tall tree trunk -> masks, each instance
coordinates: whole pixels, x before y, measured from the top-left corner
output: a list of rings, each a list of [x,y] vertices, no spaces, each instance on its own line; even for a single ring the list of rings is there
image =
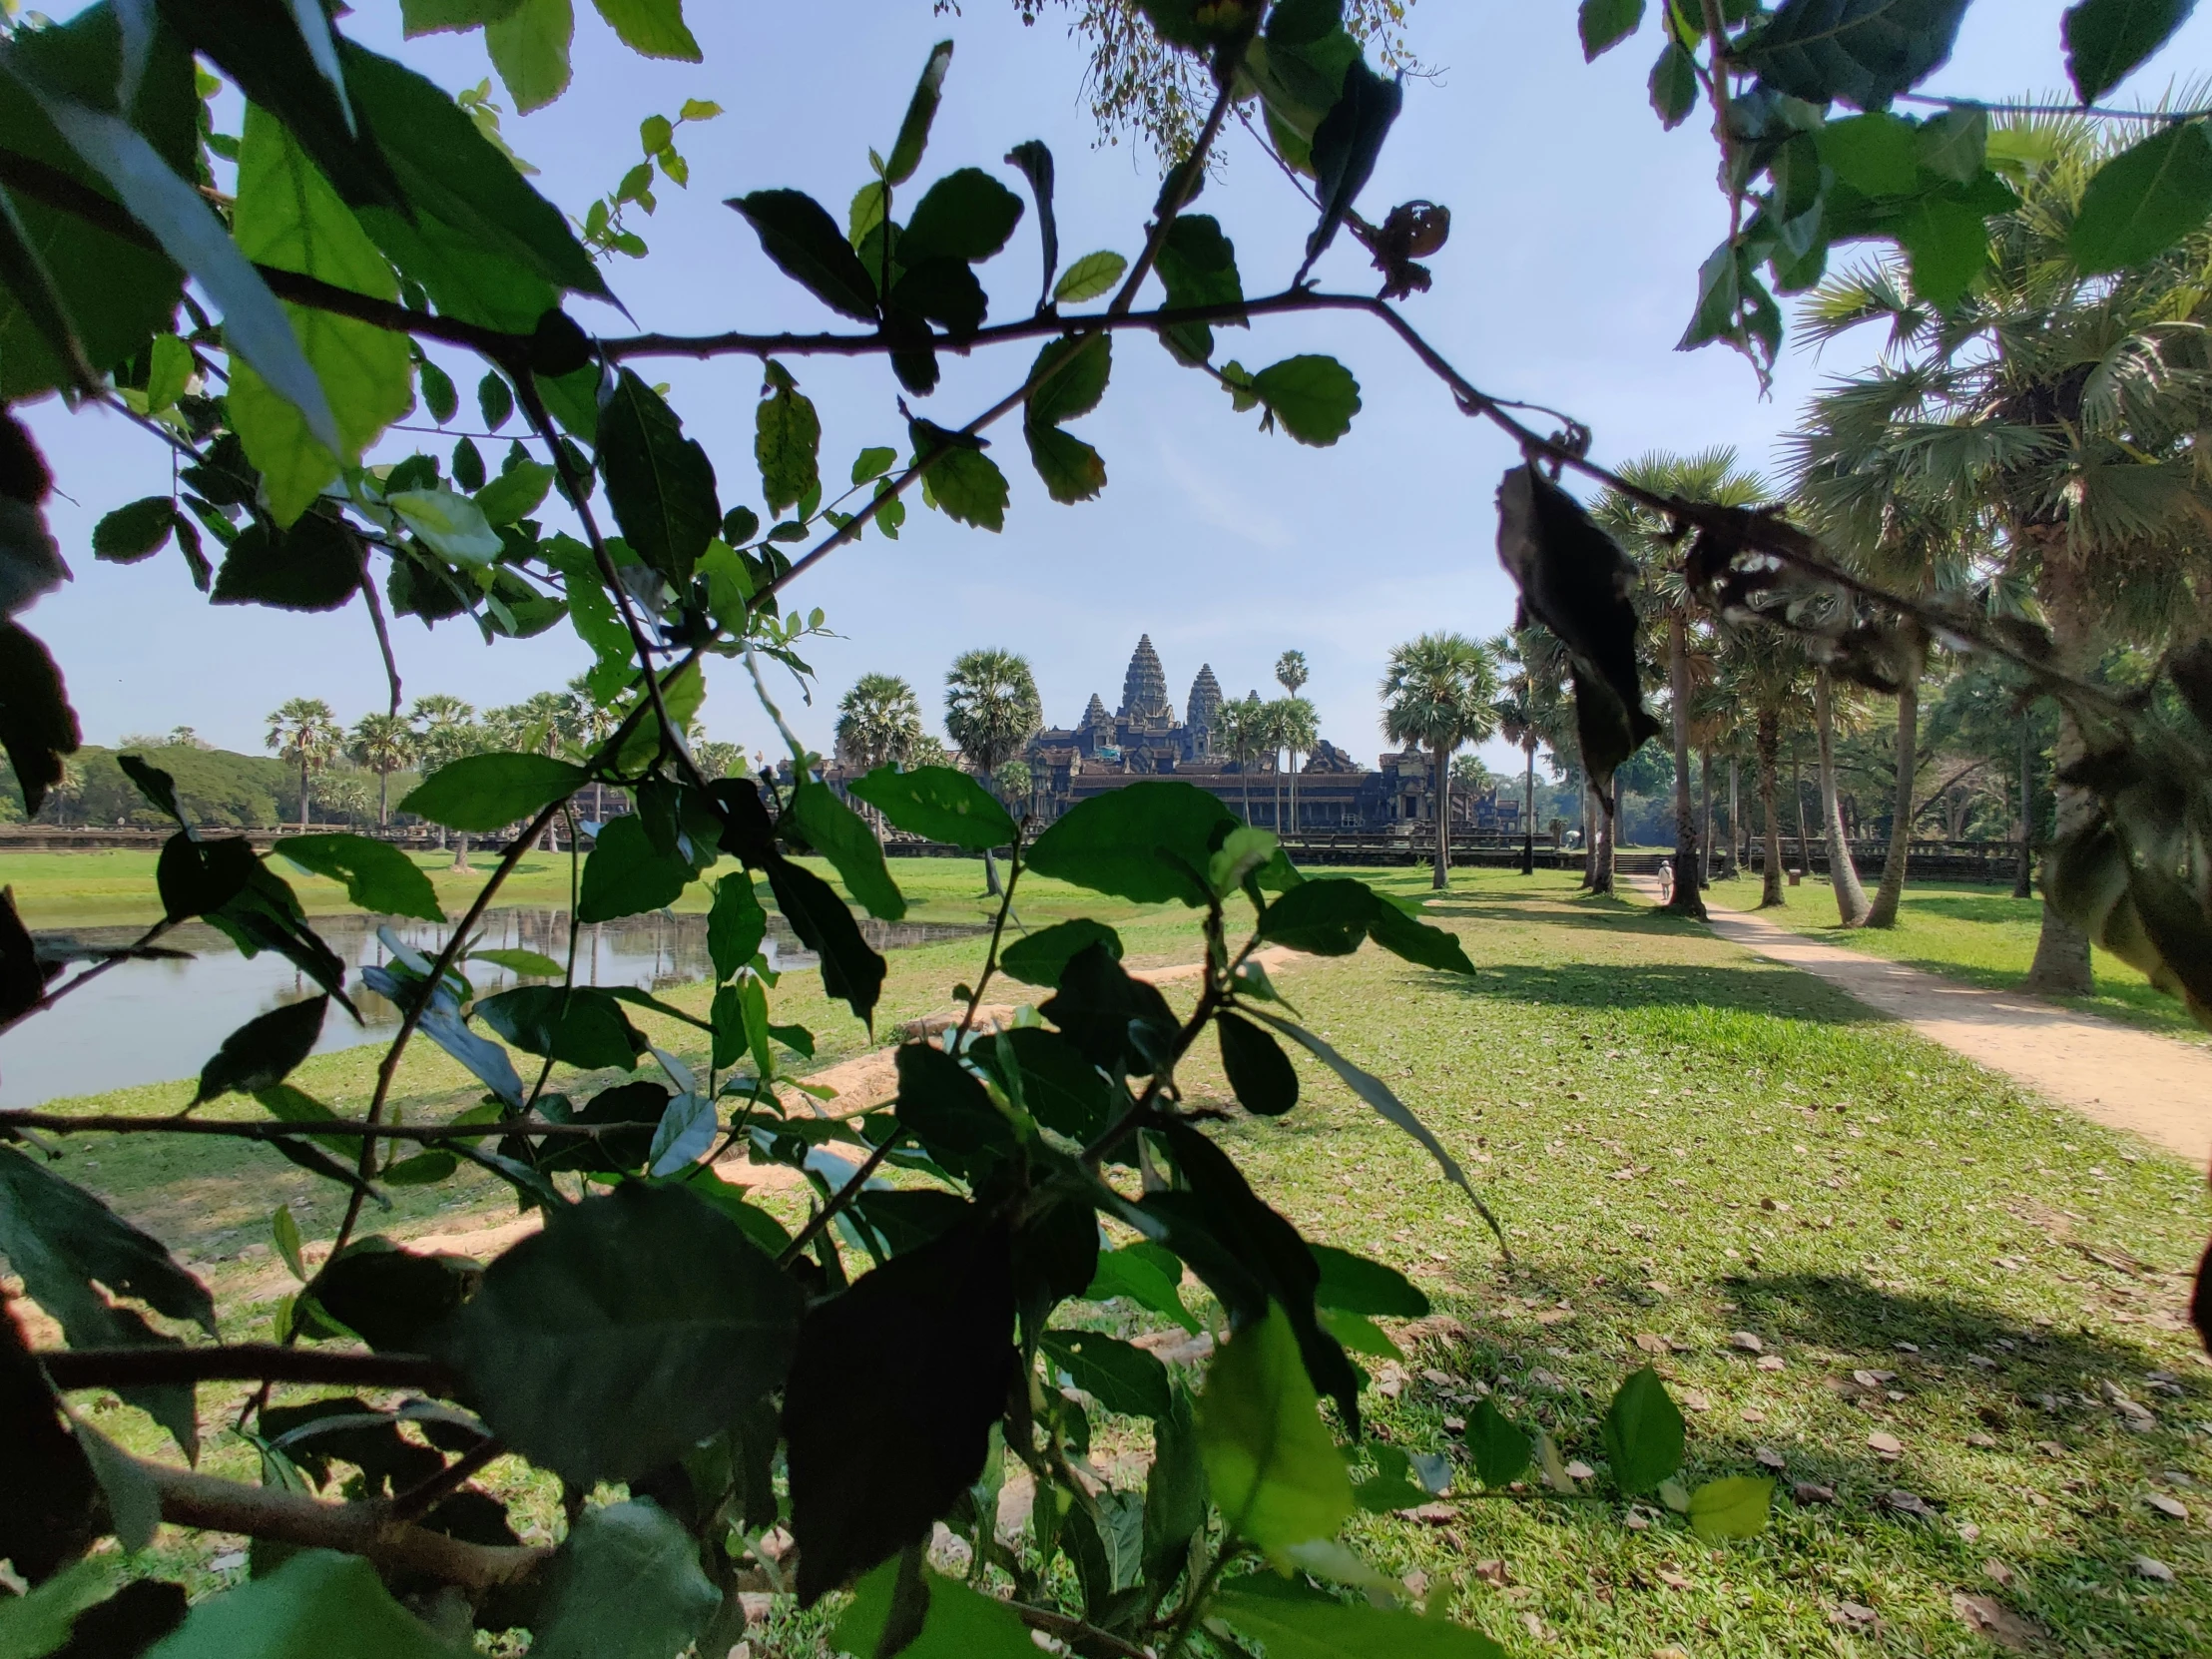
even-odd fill
[[[469,860],[469,834],[465,831],[458,831],[455,836],[452,869],[468,871],[471,867]]]
[[[1764,860],[1761,908],[1787,905],[1778,805],[1780,722],[1778,712],[1760,711],[1756,737],[1759,771],[1759,787],[1764,842]]]
[[[1919,700],[1918,673],[1899,689],[1896,742],[1896,785],[1893,824],[1881,883],[1864,922],[1868,927],[1895,927],[1906,881],[1914,818]],[[1914,659],[1918,668],[1919,654],[1916,641]]]
[[[1595,822],[1596,842],[1594,846],[1591,874],[1591,890],[1597,894],[1611,896],[1615,889],[1616,846],[1618,835],[1620,786],[1617,778],[1611,787],[1609,803],[1604,795],[1598,796],[1599,808]]]
[[[299,830],[303,834],[307,831],[309,826],[308,763],[302,752],[299,769],[299,809],[300,813]]]
[[[2064,544],[2063,529],[2037,534],[2042,553],[2042,574],[2038,593],[2055,640],[2054,667],[2078,674],[2090,661],[2092,644],[2088,603],[2076,557]],[[2095,987],[2089,935],[2045,901],[2036,949],[2023,988],[2040,994],[2089,995]],[[2067,770],[2083,758],[2085,746],[2080,727],[2061,703],[2053,749],[2054,847],[2084,828],[2095,809],[2095,800],[2087,789],[2066,781]]]
[[[1830,876],[1843,926],[1854,927],[1864,924],[1870,906],[1853,860],[1842,817],[1835,761],[1832,680],[1827,668],[1817,671],[1815,688],[1818,767],[1825,843],[1830,865]]]
[[[1792,762],[1793,805],[1795,810],[1797,849],[1797,868],[1801,874],[1810,874],[1809,841],[1805,806],[1805,794],[1802,776],[1802,739],[1793,739]]]
[[[379,769],[378,830],[388,829],[388,771]]]
[[[1525,876],[1532,875],[1534,867],[1533,775],[1534,742],[1524,743],[1524,800],[1523,804],[1524,841],[1520,872]]]
[[[2034,799],[2031,739],[2032,721],[2030,714],[2024,710],[2021,717],[2018,752],[2019,794],[2019,829],[2017,861],[2012,896],[2025,900],[2033,895],[2032,875],[2033,810]]]
[[[1668,621],[1668,654],[1674,764],[1675,849],[1675,879],[1668,909],[1677,914],[1706,920],[1698,868],[1700,837],[1694,811],[1690,761],[1690,680],[1686,621],[1678,611]]]
[[[1448,887],[1450,783],[1447,753],[1440,744],[1432,748],[1435,772],[1436,847],[1432,885],[1437,891]]]
[[[1734,879],[1749,858],[1749,841],[1741,808],[1740,757],[1732,752],[1728,759],[1728,820],[1730,842],[1727,876]]]
[[[1708,747],[1702,753],[1700,763],[1700,834],[1699,885],[1709,886],[1714,876],[1714,847],[1713,751]]]

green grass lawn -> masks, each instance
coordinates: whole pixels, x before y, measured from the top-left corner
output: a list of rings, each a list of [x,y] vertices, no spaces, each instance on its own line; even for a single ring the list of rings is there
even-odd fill
[[[2007,890],[1980,884],[1929,882],[1908,886],[1895,928],[1842,929],[1837,923],[1833,893],[1825,879],[1811,878],[1789,890],[1785,907],[1759,912],[1767,919],[1813,937],[1991,989],[2017,990],[2032,960],[2043,908],[2041,897],[2013,898]],[[2175,999],[2152,987],[2140,971],[2099,947],[2094,949],[2095,994],[2054,999],[2076,1009],[2195,1042],[2212,1042]],[[1756,876],[1714,883],[1710,893],[1716,903],[1739,909],[1756,908],[1762,890]]]
[[[1408,1335],[1405,1365],[1378,1365],[1363,1406],[1373,1433],[1412,1451],[1456,1451],[1453,1425],[1482,1392],[1555,1433],[1565,1456],[1603,1466],[1597,1421],[1617,1382],[1650,1359],[1689,1410],[1692,1479],[1781,1467],[1775,1523],[1760,1539],[1709,1548],[1668,1515],[1596,1501],[1452,1494],[1421,1518],[1362,1517],[1351,1540],[1392,1575],[1420,1573],[1451,1611],[1520,1656],[1989,1654],[1952,1597],[1990,1596],[2034,1627],[2053,1652],[2163,1658],[2212,1648],[2212,1380],[2179,1314],[2211,1216],[2201,1170],[2052,1107],[1887,1023],[1820,983],[1634,902],[1577,897],[1571,875],[1462,871],[1430,914],[1460,934],[1478,973],[1460,981],[1377,953],[1293,963],[1275,977],[1311,1027],[1386,1080],[1460,1157],[1509,1234],[1515,1267],[1419,1150],[1302,1057],[1303,1103],[1279,1121],[1238,1117],[1206,1044],[1185,1073],[1189,1099],[1231,1112],[1217,1130],[1264,1195],[1313,1236],[1385,1259],[1425,1287],[1439,1316]],[[309,1240],[328,1237],[336,1202],[275,1154],[207,1141],[171,1146],[71,1139],[62,1171],[99,1188],[188,1256],[215,1286],[233,1338],[266,1337],[276,1301],[293,1287],[267,1245],[272,1207],[288,1201]],[[376,1225],[398,1236],[497,1224],[515,1213],[498,1191],[462,1178],[397,1192]],[[978,940],[895,952],[877,1028],[939,1006],[981,958]],[[801,971],[780,987],[780,1014],[818,1025],[828,1059],[865,1047],[867,1035]],[[1139,958],[1185,961],[1195,954],[1183,912],[1104,904]],[[400,1074],[404,1110],[433,1119],[474,1096],[442,1056],[416,1052]],[[201,1589],[244,1577],[215,1541],[165,1533],[152,1563]],[[373,1050],[312,1058],[293,1080],[334,1105],[356,1109],[367,1096]],[[218,1427],[243,1391],[207,1388],[209,1469],[253,1479],[254,1452]],[[1110,1418],[1093,1460],[1124,1483],[1141,1481],[1136,1425]],[[757,1627],[756,1656],[819,1653],[820,1617]],[[911,872],[926,904],[954,908],[973,897],[974,866]],[[556,1494],[507,1477],[531,1536],[558,1536]],[[110,1400],[95,1418],[142,1450],[159,1443],[144,1418]],[[169,1110],[175,1088],[81,1101],[86,1109]],[[1118,1304],[1062,1316],[1126,1332],[1140,1323]],[[2154,1425],[2132,1430],[2106,1384],[2151,1409]],[[1424,890],[1424,870],[1378,875],[1397,890]],[[1835,1502],[1795,1502],[1796,1481],[1831,1487]],[[1040,886],[1024,915],[1049,920],[1057,899]],[[1758,1337],[1772,1369],[1730,1342],[1738,1331]],[[2172,1583],[2140,1577],[2137,1555],[2166,1563]],[[2168,1520],[2144,1499],[2178,1498],[2189,1518]]]

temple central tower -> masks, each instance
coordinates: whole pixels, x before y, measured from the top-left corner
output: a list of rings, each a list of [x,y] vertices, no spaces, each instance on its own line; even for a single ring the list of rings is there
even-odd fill
[[[1174,725],[1174,713],[1162,664],[1147,633],[1141,637],[1126,671],[1122,703],[1117,716],[1121,720],[1148,725],[1158,723],[1164,727]]]

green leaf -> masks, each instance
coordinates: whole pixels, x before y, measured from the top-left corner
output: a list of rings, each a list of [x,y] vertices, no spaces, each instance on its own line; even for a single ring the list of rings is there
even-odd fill
[[[134,563],[160,550],[168,541],[177,516],[175,504],[169,496],[151,496],[128,504],[104,515],[95,526],[91,544],[96,559],[123,564]]]
[[[886,474],[896,462],[896,450],[888,446],[871,446],[862,449],[856,456],[851,466],[850,481],[856,485]]]
[[[717,495],[714,469],[702,445],[684,435],[682,422],[666,402],[632,370],[623,369],[613,396],[601,410],[597,454],[609,501],[626,540],[644,562],[680,586],[688,582],[698,560],[719,531],[723,514]]]
[[[1681,124],[1696,107],[1699,91],[1695,58],[1670,37],[1655,63],[1648,80],[1649,100],[1664,129],[1671,130]]]
[[[529,114],[557,100],[570,84],[574,17],[572,0],[521,0],[502,18],[485,27],[485,46],[518,115]]]
[[[531,1652],[539,1659],[669,1659],[702,1636],[724,1598],[701,1569],[699,1547],[685,1527],[654,1502],[636,1499],[618,1504],[584,1506],[545,1572],[545,1599],[532,1624]]]
[[[1982,209],[1971,203],[1958,201],[1939,194],[1921,197],[1897,225],[1895,234],[1908,255],[1915,295],[1939,308],[1947,308],[1962,298],[1988,263],[1990,235]]]
[[[472,498],[488,524],[495,526],[512,524],[534,512],[543,503],[555,477],[555,468],[545,463],[525,461],[502,472],[488,481]]]
[[[1460,1187],[1495,1233],[1498,1227],[1480,1198],[1474,1194],[1460,1166],[1428,1128],[1381,1081],[1344,1058],[1326,1042],[1295,1023],[1262,1010],[1250,1009],[1251,1016],[1301,1044],[1332,1068],[1353,1091],[1387,1120],[1417,1141],[1430,1155],[1447,1178]]]
[[[524,949],[496,948],[470,951],[468,959],[488,961],[522,975],[559,978],[565,974],[563,964],[541,953]]]
[[[1061,428],[1024,424],[1024,436],[1034,468],[1052,500],[1069,505],[1096,498],[1106,485],[1105,463],[1094,446]]]
[[[272,1214],[272,1231],[273,1241],[282,1261],[295,1280],[305,1283],[309,1277],[301,1256],[302,1240],[297,1224],[288,1204],[279,1204]]]
[[[1113,1338],[1090,1332],[1047,1331],[1039,1345],[1049,1367],[1066,1376],[1076,1387],[1093,1396],[1104,1409],[1118,1414],[1156,1418],[1168,1415],[1173,1408],[1167,1370],[1154,1355]]]
[[[646,1043],[608,992],[588,987],[534,986],[514,989],[477,1001],[473,1013],[512,1046],[585,1070],[605,1068],[632,1070]]]
[[[241,1588],[214,1594],[194,1604],[184,1624],[157,1645],[160,1659],[453,1659],[453,1650],[390,1597],[369,1562],[358,1556],[307,1548],[289,1556],[275,1571],[253,1578]]]
[[[916,464],[934,448],[938,450],[924,474],[924,484],[938,506],[957,522],[996,532],[1002,530],[1009,492],[1006,480],[994,462],[970,439],[959,439],[924,421],[912,421],[909,426]]]
[[[883,171],[884,179],[893,186],[905,183],[919,165],[941,97],[941,90],[953,56],[954,43],[947,39],[934,45],[913,93]]]
[[[115,1570],[112,1563],[97,1556],[81,1559],[20,1594],[0,1599],[0,1659],[41,1659],[63,1648],[70,1641],[72,1626],[80,1613],[105,1599]]]
[[[325,995],[284,1004],[246,1023],[231,1033],[202,1070],[193,1106],[230,1092],[253,1093],[276,1086],[311,1052],[320,1035],[329,999]]]
[[[688,731],[706,696],[704,673],[698,661],[687,664],[661,683],[661,705],[679,731]],[[663,746],[659,713],[648,713],[641,719],[616,756],[616,770],[626,774],[642,773],[656,761]],[[638,700],[650,702],[649,696],[641,686]]]
[[[1332,1539],[1355,1507],[1345,1466],[1319,1414],[1318,1403],[1287,1315],[1273,1305],[1265,1318],[1246,1326],[1212,1360],[1194,1422],[1213,1496],[1229,1531],[1256,1544],[1273,1560],[1287,1564],[1295,1546]]]
[[[1373,171],[1387,133],[1402,109],[1402,80],[1376,74],[1361,55],[1347,64],[1339,96],[1314,132],[1310,153],[1322,215],[1305,248],[1309,267],[1330,246]]]
[[[1182,1266],[1170,1253],[1142,1244],[1100,1253],[1092,1284],[1084,1293],[1084,1300],[1096,1302],[1122,1297],[1174,1321],[1185,1330],[1195,1335],[1201,1328],[1180,1297]]]
[[[1068,962],[1079,952],[1094,944],[1101,944],[1117,962],[1123,955],[1122,939],[1112,927],[1088,918],[1077,918],[1030,933],[1001,949],[999,968],[1008,976],[1029,984],[1057,989]]]
[[[111,1306],[95,1287],[143,1302],[170,1319],[197,1324],[213,1338],[217,1332],[213,1302],[206,1288],[177,1262],[159,1241],[113,1212],[96,1196],[48,1172],[39,1162],[12,1148],[0,1148],[0,1249],[28,1296],[61,1325],[71,1347],[141,1346],[157,1340],[136,1314]]]
[[[442,309],[485,311],[484,304],[449,304],[439,289],[456,281],[472,283],[476,294],[505,289],[505,306],[528,314],[510,314],[504,324],[528,333],[550,302],[516,288],[516,277],[588,294],[609,296],[604,277],[558,208],[530,187],[509,159],[443,89],[413,71],[343,40],[339,47],[355,109],[390,163],[418,223],[410,240],[396,214],[363,209],[363,226],[390,252],[403,245],[411,255],[431,254],[437,263],[418,276]]]
[[[881,956],[866,943],[849,911],[829,884],[804,867],[781,858],[769,866],[769,877],[777,906],[807,947],[819,955],[826,993],[847,1000],[855,1016],[867,1022],[880,995],[886,966]]]
[[[1917,131],[1917,147],[1920,166],[1936,177],[1959,184],[1973,183],[1982,173],[1987,155],[1988,111],[1975,107],[1945,111],[1926,121]]]
[[[276,843],[276,851],[300,869],[344,883],[349,903],[382,914],[407,916],[437,922],[446,920],[428,875],[401,850],[390,843],[355,834],[329,833],[287,836]]]
[[[848,785],[848,794],[876,809],[893,828],[973,851],[1009,845],[1017,838],[1017,828],[1005,809],[972,776],[949,767],[923,767],[905,771],[884,765]]]
[[[935,182],[916,205],[897,243],[897,259],[909,269],[934,257],[972,263],[988,260],[1002,249],[1024,213],[1022,198],[980,168],[961,168]]]
[[[896,1650],[902,1659],[1033,1659],[1038,1651],[1019,1615],[1005,1602],[923,1567],[918,1575],[919,1606],[908,1603],[898,1610],[920,1619],[918,1632]],[[828,1644],[831,1651],[858,1656],[879,1654],[898,1594],[899,1559],[885,1561],[853,1586],[853,1598],[830,1634]]]
[[[1155,1594],[1164,1596],[1187,1566],[1189,1542],[1206,1523],[1208,1503],[1205,1469],[1193,1424],[1190,1394],[1179,1384],[1174,1389],[1174,1411],[1154,1422],[1154,1459],[1146,1481],[1141,1539],[1144,1578]]]
[[[1386,1335],[1366,1316],[1321,1308],[1317,1312],[1320,1324],[1345,1350],[1383,1359],[1404,1360],[1404,1353]]]
[[[1818,104],[1840,102],[1862,110],[1880,110],[1947,60],[1968,0],[1785,0],[1770,20],[1732,48],[1732,59],[1756,72],[1769,88]]]
[[[1371,1513],[1389,1513],[1416,1506],[1428,1501],[1430,1494],[1412,1477],[1410,1459],[1404,1451],[1386,1442],[1370,1439],[1364,1447],[1367,1457],[1375,1463],[1378,1473],[1354,1485],[1355,1500],[1361,1510]]]
[[[396,1160],[381,1171],[379,1179],[387,1185],[404,1187],[432,1185],[449,1178],[459,1170],[459,1159],[451,1153],[432,1149]]]
[[[593,0],[599,12],[623,42],[643,57],[699,63],[702,51],[683,20],[683,0]]]
[[[107,1501],[114,1535],[128,1553],[137,1553],[151,1544],[162,1520],[160,1492],[146,1469],[87,1421],[72,1416],[71,1427]]]
[[[1264,938],[1313,955],[1345,955],[1355,953],[1386,905],[1365,883],[1346,877],[1329,877],[1306,881],[1277,897],[1259,916],[1255,930]]]
[[[1111,338],[1104,333],[1049,341],[1032,364],[1028,382],[1026,419],[1035,425],[1055,426],[1093,411],[1101,399],[1111,373]]]
[[[1250,387],[1296,441],[1311,446],[1331,446],[1348,431],[1352,418],[1362,407],[1358,383],[1351,371],[1332,356],[1307,353],[1280,361],[1255,373]]]
[[[1471,975],[1474,970],[1456,934],[1408,915],[1381,894],[1369,927],[1370,935],[1377,944],[1403,959],[1434,969]]]
[[[781,1384],[793,1354],[802,1304],[800,1289],[736,1224],[680,1186],[626,1185],[553,1214],[542,1231],[491,1263],[479,1292],[431,1343],[461,1371],[490,1427],[519,1452],[579,1485],[635,1478],[678,1458],[699,1440],[728,1426],[742,1409]]]
[[[656,1178],[672,1176],[697,1162],[713,1147],[720,1125],[713,1097],[688,1092],[672,1097],[655,1131],[647,1155],[647,1173]]]
[[[1064,1036],[1038,1028],[1019,1028],[1000,1034],[984,1053],[985,1062],[998,1061],[995,1069],[1011,1095],[1016,1081],[1023,1106],[1039,1123],[1069,1137],[1087,1141],[1106,1126],[1114,1100],[1102,1076]],[[1010,1062],[1017,1075],[1009,1081],[1005,1068]]]
[[[388,504],[412,533],[437,554],[461,564],[482,565],[499,558],[505,546],[476,504],[466,496],[441,488],[400,490],[386,497]]]
[[[76,339],[94,370],[113,369],[145,346],[149,336],[168,336],[182,287],[182,274],[162,253],[20,195],[12,201],[26,243],[35,250],[53,290],[63,296]],[[95,102],[112,104],[120,77],[122,54],[118,21],[113,7],[87,7],[66,23],[18,31],[10,45],[15,61],[57,88]],[[200,145],[192,53],[173,29],[154,31],[130,117],[172,169],[187,173],[197,166]],[[75,375],[54,349],[51,332],[12,291],[0,291],[0,397],[12,402],[69,382]],[[103,195],[110,190],[25,97],[17,96],[0,115],[0,143]],[[157,364],[169,354],[157,345]]]
[[[1320,1269],[1320,1281],[1314,1294],[1317,1307],[1360,1315],[1412,1319],[1424,1317],[1431,1310],[1427,1297],[1395,1270],[1383,1264],[1329,1246],[1312,1243],[1309,1247]]]
[[[1615,1482],[1624,1493],[1635,1494],[1652,1490],[1682,1467],[1685,1444],[1685,1421],[1655,1371],[1647,1365],[1625,1380],[1615,1393],[1603,1425],[1605,1447]]]
[[[1820,157],[1842,182],[1869,197],[1902,196],[1914,192],[1920,178],[1920,137],[1914,124],[1883,111],[1831,121],[1815,134]]]
[[[1244,298],[1232,242],[1222,234],[1218,221],[1209,216],[1184,214],[1175,219],[1162,243],[1156,263],[1170,308],[1189,308],[1236,303]],[[1162,328],[1162,341],[1178,360],[1190,366],[1210,359],[1214,347],[1211,323],[1181,323]]]
[[[2203,223],[2212,211],[2212,138],[2202,120],[2166,128],[2107,161],[2090,179],[2069,234],[2069,245],[2077,266],[2086,275],[2102,274],[2149,261]]]
[[[2195,0],[2080,0],[2063,15],[2061,29],[2070,77],[2084,106],[2094,103],[2158,51],[2193,11]]]
[[[749,872],[739,868],[716,882],[708,925],[708,944],[718,983],[729,980],[758,955],[767,927],[767,917]]]
[[[274,1118],[290,1123],[336,1122],[339,1114],[292,1085],[280,1083],[270,1088],[256,1091],[255,1098]],[[358,1137],[329,1135],[308,1137],[330,1150],[342,1154],[356,1154],[359,1149]]]
[[[973,1184],[1011,1156],[1016,1145],[1012,1123],[991,1100],[979,1081],[945,1051],[925,1042],[907,1042],[896,1050],[895,1063],[898,1082],[896,1113],[899,1124],[916,1138],[942,1168]]]
[[[690,862],[656,848],[641,818],[634,813],[604,824],[584,864],[577,915],[581,922],[597,922],[667,908],[678,899],[695,874]]]
[[[1463,1437],[1479,1479],[1484,1486],[1498,1490],[1523,1476],[1531,1463],[1532,1449],[1528,1434],[1504,1416],[1492,1401],[1485,1396],[1469,1409]]]
[[[827,857],[853,896],[877,919],[896,921],[905,915],[905,901],[888,873],[881,847],[870,828],[826,785],[807,778],[793,791],[789,812],[791,822],[814,850]]]
[[[1644,0],[1581,0],[1578,15],[1578,31],[1586,62],[1591,61],[1634,33],[1640,25],[1644,10]]]
[[[107,180],[133,219],[152,233],[172,260],[191,274],[223,314],[226,344],[276,396],[294,405],[308,433],[329,452],[346,450],[322,386],[284,312],[227,228],[193,186],[177,175],[144,136],[115,115],[33,84],[26,88],[71,147]],[[405,341],[394,339],[404,359]]]
[[[1761,1477],[1733,1476],[1707,1482],[1690,1491],[1687,1515],[1693,1531],[1702,1539],[1750,1538],[1764,1529],[1769,1519],[1774,1481]]]
[[[819,457],[821,422],[813,401],[797,391],[797,382],[781,364],[770,358],[764,369],[764,396],[757,407],[755,451],[770,512],[783,513],[820,487]]]
[[[1442,1616],[1422,1616],[1364,1603],[1343,1602],[1298,1582],[1256,1574],[1237,1579],[1215,1594],[1208,1611],[1238,1631],[1263,1643],[1271,1659],[1505,1659],[1505,1650],[1483,1634]]]
[[[829,212],[802,191],[788,190],[758,191],[728,202],[754,229],[771,261],[832,309],[862,321],[876,322],[878,296],[874,280]]]
[[[299,611],[332,611],[348,602],[362,580],[363,549],[348,526],[319,512],[302,515],[288,531],[276,530],[259,520],[250,522],[227,549],[211,595],[211,603],[220,605],[252,603]]]
[[[590,781],[585,769],[541,755],[489,754],[462,758],[436,770],[399,804],[399,810],[451,829],[475,832],[490,832],[535,816],[544,807],[573,794]]]
[[[1215,1022],[1223,1066],[1235,1098],[1250,1111],[1258,1115],[1279,1116],[1296,1106],[1299,1095],[1298,1073],[1271,1035],[1227,1010],[1217,1014]]]
[[[1127,259],[1115,252],[1109,250],[1090,253],[1073,262],[1061,276],[1052,292],[1053,302],[1061,304],[1081,303],[1101,296],[1113,289],[1127,268]]]
[[[1030,850],[1027,864],[1034,872],[1144,904],[1177,899],[1189,905],[1203,905],[1209,897],[1205,877],[1214,845],[1237,826],[1233,813],[1213,796],[1187,783],[1163,780],[1138,782],[1078,804],[1047,829]]]

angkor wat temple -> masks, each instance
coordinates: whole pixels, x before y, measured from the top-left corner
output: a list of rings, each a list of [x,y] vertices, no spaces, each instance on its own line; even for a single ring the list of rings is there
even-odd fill
[[[1214,721],[1226,698],[1211,665],[1202,665],[1190,688],[1179,720],[1160,657],[1147,635],[1140,638],[1125,673],[1120,706],[1111,714],[1094,693],[1077,725],[1042,730],[1024,752],[1032,775],[1031,811],[1047,823],[1081,800],[1149,776],[1172,775],[1187,779],[1236,806],[1261,826],[1309,830],[1384,829],[1434,819],[1429,759],[1417,750],[1382,755],[1374,772],[1358,766],[1344,750],[1324,740],[1297,768],[1295,819],[1290,808],[1291,783],[1275,755],[1260,757],[1249,773],[1215,747]],[[1496,791],[1453,789],[1453,822],[1470,830],[1518,831],[1518,801],[1497,799]]]

